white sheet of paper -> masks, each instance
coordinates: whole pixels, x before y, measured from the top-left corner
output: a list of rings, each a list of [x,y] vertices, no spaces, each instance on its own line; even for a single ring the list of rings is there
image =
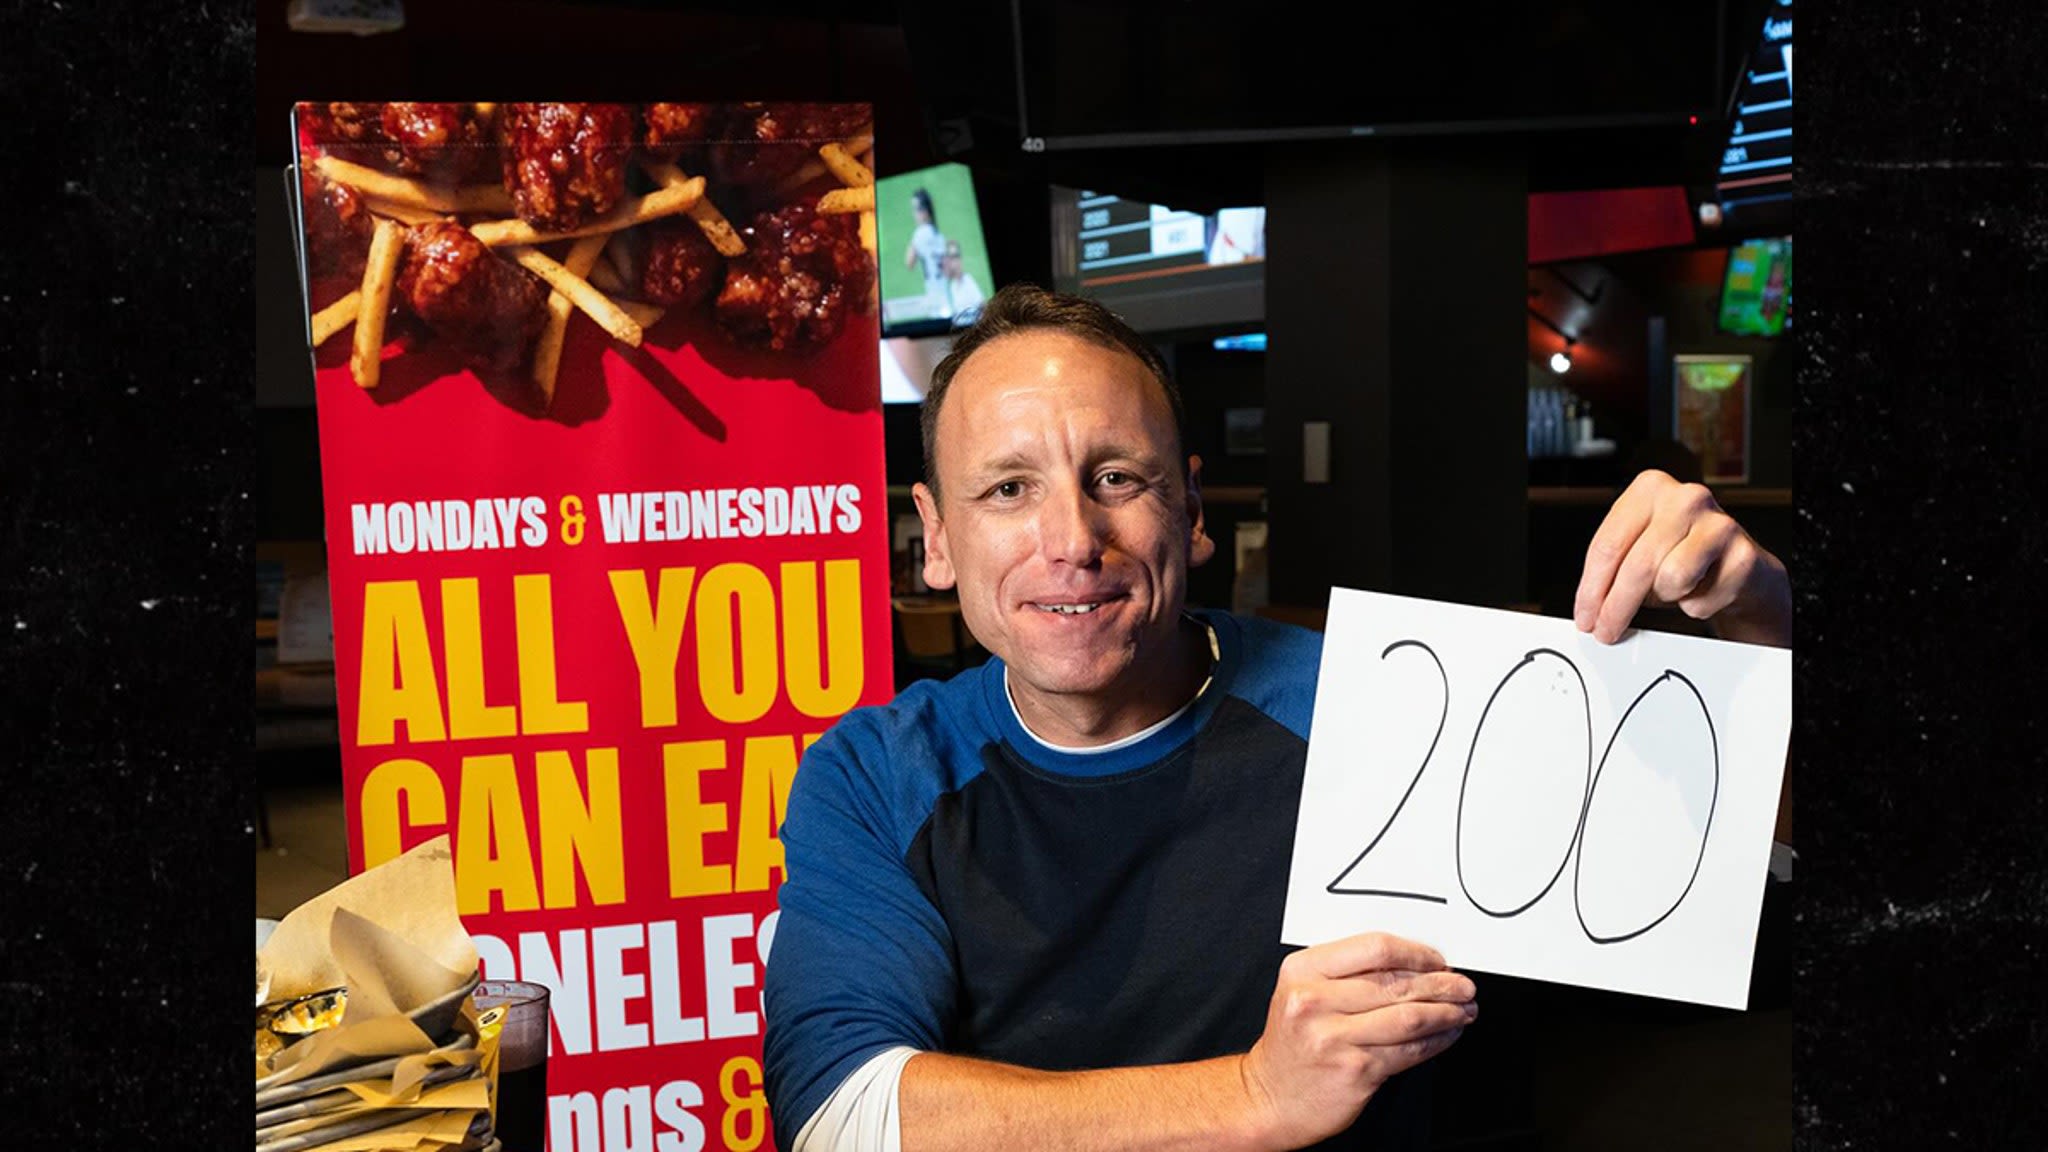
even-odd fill
[[[1606,647],[1563,620],[1336,588],[1330,603],[1283,928],[1285,943],[1307,946],[1370,930],[1427,942],[1454,967],[1734,1008],[1744,1008],[1791,724],[1790,651],[1640,631]]]

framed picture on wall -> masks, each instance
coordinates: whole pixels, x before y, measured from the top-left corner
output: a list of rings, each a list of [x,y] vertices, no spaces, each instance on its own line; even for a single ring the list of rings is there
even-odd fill
[[[1750,391],[1752,380],[1752,358],[1745,354],[1681,354],[1674,357],[1674,438],[1694,452],[1700,461],[1704,482],[1711,484],[1743,484],[1748,482],[1750,451]]]

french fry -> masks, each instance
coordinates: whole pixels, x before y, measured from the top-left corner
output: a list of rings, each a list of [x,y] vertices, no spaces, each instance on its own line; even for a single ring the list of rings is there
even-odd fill
[[[551,293],[548,302],[548,318],[533,357],[533,375],[542,392],[544,408],[552,399],[572,303],[560,290]],[[561,264],[572,275],[585,276],[591,271],[607,241],[608,237],[596,236],[579,239],[572,247]]]
[[[870,185],[865,187],[834,189],[820,197],[816,210],[822,214],[844,214],[873,211],[875,206],[874,187]]]
[[[364,389],[376,388],[379,378],[386,317],[403,245],[404,226],[388,220],[378,220],[375,225],[361,286],[351,359],[351,373],[357,384]]]
[[[874,184],[873,172],[854,158],[853,154],[844,146],[835,142],[820,146],[819,154],[825,166],[847,187],[864,187]]]
[[[743,254],[746,250],[744,242],[733,227],[708,197],[702,197],[686,211],[720,255],[730,258]],[[680,187],[686,185],[690,178],[672,163],[656,163],[647,166],[647,172],[665,187]]]
[[[701,199],[704,187],[703,177],[691,177],[683,185],[661,188],[644,196],[631,198],[608,215],[572,230],[549,233],[540,232],[520,219],[507,219],[482,222],[472,225],[470,230],[486,244],[494,247],[510,245],[532,246],[560,240],[607,234],[656,219],[684,212]]]
[[[707,197],[686,212],[693,219],[707,239],[720,254],[729,258],[744,254],[747,246],[735,229]]]
[[[365,199],[365,206],[375,215],[386,217],[410,225],[432,223],[445,218],[445,214],[368,195]]]
[[[315,160],[316,167],[329,179],[370,196],[397,204],[449,214],[464,213],[506,213],[512,211],[511,199],[502,186],[494,184],[439,188],[324,155]]]
[[[316,348],[356,319],[361,298],[361,289],[354,289],[313,315],[310,320],[312,343]]]
[[[540,277],[593,319],[613,337],[630,346],[639,347],[644,336],[640,325],[588,282],[534,248],[521,246],[509,249],[507,254],[522,266]]]
[[[873,256],[878,256],[878,246],[876,228],[876,214],[872,209],[860,212],[859,225],[860,244]]]

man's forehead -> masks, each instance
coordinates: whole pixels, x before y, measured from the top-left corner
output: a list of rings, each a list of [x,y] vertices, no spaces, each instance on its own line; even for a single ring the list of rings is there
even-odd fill
[[[961,407],[988,405],[1020,387],[1107,387],[1157,407],[1171,419],[1163,387],[1141,360],[1127,349],[1057,330],[1033,329],[998,337],[974,352],[959,368],[949,389],[947,409],[952,409],[954,397],[968,402]]]

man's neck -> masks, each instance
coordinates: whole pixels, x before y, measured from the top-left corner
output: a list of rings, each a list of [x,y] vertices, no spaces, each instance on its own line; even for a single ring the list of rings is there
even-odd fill
[[[1141,679],[1138,691],[1113,704],[1093,696],[1007,692],[1022,724],[1041,741],[1057,747],[1086,748],[1111,743],[1147,729],[1186,706],[1202,688],[1212,671],[1212,650],[1204,626],[1184,616],[1175,631],[1171,673]]]

